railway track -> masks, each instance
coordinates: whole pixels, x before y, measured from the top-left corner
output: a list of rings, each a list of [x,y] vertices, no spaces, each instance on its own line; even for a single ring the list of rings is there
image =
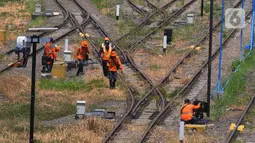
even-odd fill
[[[136,27],[132,29],[127,33],[122,36],[116,40],[114,41],[117,43],[128,36],[133,34],[136,31],[141,29],[139,28],[143,26],[147,23],[148,25],[148,21],[161,11],[165,12],[164,13],[164,17],[163,18],[168,16],[168,14],[164,11],[168,8],[174,5],[177,1],[178,0],[173,0],[169,2],[165,5],[160,8],[156,8],[158,9],[154,11],[150,14],[146,16],[145,17]],[[131,35],[130,37],[132,37]]]
[[[160,98],[160,103],[164,103],[165,101],[164,97],[161,92],[160,92],[158,88],[153,88],[153,90],[150,90],[150,92],[141,98],[133,109],[132,112],[133,113],[138,111],[138,107],[141,107],[141,105],[148,105],[149,97],[153,93],[154,89],[159,95],[161,99]],[[129,61],[138,71],[144,75],[142,72],[134,62],[130,55],[131,55],[132,52],[131,52],[135,47],[138,44],[142,41],[144,40],[157,30],[159,29],[156,29],[152,31],[148,36],[144,37],[144,39],[139,40],[134,44],[132,45],[130,50],[129,51],[127,55],[127,57]],[[120,121],[105,139],[104,142],[110,142],[108,141],[112,139],[112,137],[121,126],[122,124]],[[190,1],[184,6],[176,12],[171,16],[170,17],[172,18],[176,16],[182,12],[180,11],[182,11],[194,2],[196,1]],[[166,18],[166,21],[163,22],[161,26],[163,26],[164,22],[166,22],[171,18]],[[136,114],[132,114],[134,118],[137,118],[137,116]],[[161,108],[164,108],[164,105],[161,105]],[[153,115],[154,113],[150,114]],[[127,115],[126,119],[128,117]]]
[[[60,31],[64,33],[59,36],[55,37],[55,32],[44,32],[38,35],[40,37],[47,35],[47,36],[55,38],[54,39],[53,41],[54,43],[60,40],[68,35],[74,31],[75,31],[75,28],[71,28],[67,30],[62,30],[65,29],[64,27],[68,22],[70,18],[71,14],[67,11],[66,11],[60,7],[62,10],[64,15],[64,19],[62,23],[54,27],[60,28],[57,31],[59,32]],[[3,69],[0,69],[0,74],[1,74],[13,68],[15,63],[12,64],[7,67],[3,67]],[[37,49],[36,53],[38,53],[44,49],[44,46]],[[8,52],[5,54],[9,54],[14,51],[12,50]],[[30,57],[33,55],[31,54],[28,56]]]
[[[133,0],[126,0],[127,2],[135,11],[141,15],[145,16],[146,14],[146,12],[142,9],[135,5],[132,1]]]
[[[191,50],[190,52],[185,55],[182,60],[179,61],[174,68],[169,71],[168,73],[160,82],[155,88],[151,90],[144,96],[143,97],[136,105],[133,109],[132,111],[132,115],[135,116],[136,116],[137,112],[139,108],[142,104],[146,104],[143,102],[148,102],[148,100],[147,98],[152,94],[154,90],[160,86],[162,84],[166,82],[171,74],[173,74],[180,65],[183,64],[184,60],[190,57],[192,52]],[[204,42],[208,36],[210,34],[208,33],[200,40],[196,46],[197,46]],[[181,93],[195,80],[199,74],[197,74],[192,80],[191,78],[191,82],[183,88],[180,93]],[[107,137],[106,139],[105,142],[109,140],[106,140],[109,139],[111,134],[113,137],[114,132],[112,131]],[[220,20],[213,28],[215,32],[215,30],[219,25],[221,22]],[[236,8],[239,4],[240,6],[241,1],[235,5]],[[234,32],[232,32],[230,36],[228,37],[229,39]],[[207,65],[207,61],[206,63],[202,69]],[[122,125],[119,122],[118,126]],[[215,56],[217,53],[217,52],[213,55]],[[152,128],[150,126],[150,124],[148,128]],[[223,42],[225,43],[228,41]],[[200,73],[202,71],[201,69]],[[130,56],[129,58],[131,59]],[[145,136],[144,139],[146,136],[145,134]],[[117,131],[117,128],[116,129]],[[143,139],[142,140],[143,142]]]
[[[150,124],[146,130],[143,134],[142,138],[140,141],[140,142],[144,142],[145,141],[147,136],[150,132],[150,131],[154,125],[164,121],[168,113],[174,110],[176,106],[182,104],[179,102],[174,102],[176,101],[180,101],[178,100],[182,94],[183,96],[186,91],[187,93],[188,88],[189,88],[193,85],[196,80],[201,74],[206,67],[209,61],[207,60],[206,60],[200,64],[201,66],[195,70],[190,81],[181,88],[171,100],[161,112],[152,120]],[[230,39],[237,31],[237,29],[233,29],[228,36],[224,41],[223,44],[223,49],[226,44],[227,44]],[[219,47],[215,49],[214,48],[212,56],[212,59],[213,61],[218,54],[220,49]],[[246,16],[247,18],[251,13],[251,11],[250,10]],[[184,63],[182,62],[180,62],[180,65]],[[174,68],[174,72],[176,69],[178,68]]]
[[[236,124],[236,127],[237,127],[242,123],[245,117],[252,108],[254,108],[255,97],[255,93],[246,107],[242,114],[238,120]],[[230,143],[234,142],[238,135],[238,131],[237,128],[235,128],[234,130],[230,132],[225,142],[226,143]]]
[[[65,26],[68,21],[70,17],[70,16],[69,12],[65,11],[63,11],[63,13],[64,17],[63,22],[58,25],[54,26],[54,28],[60,28],[64,26]],[[42,37],[48,34],[52,33],[54,32],[43,32],[37,36]],[[14,49],[12,49],[3,54],[4,55],[9,55],[14,52]]]

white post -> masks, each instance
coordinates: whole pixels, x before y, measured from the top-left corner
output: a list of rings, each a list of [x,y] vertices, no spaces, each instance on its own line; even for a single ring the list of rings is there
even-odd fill
[[[163,48],[163,52],[167,51],[166,50],[167,44],[167,35],[164,35]]]
[[[34,6],[36,7],[35,10],[36,13],[41,13],[41,4],[38,3]]]
[[[77,101],[77,109],[76,114],[79,115],[85,115],[86,111],[86,101]]]
[[[120,12],[119,14],[120,9],[120,5],[118,4],[116,7],[116,20],[119,20],[119,16]]]
[[[69,51],[68,48],[69,48],[68,43],[68,39],[65,39],[65,51]]]
[[[189,24],[193,24],[194,22],[194,14],[187,14],[187,23]]]
[[[68,39],[66,39],[65,42],[65,46],[64,57],[64,61],[67,62],[72,60],[71,54],[71,50],[70,52],[69,49],[68,45],[69,47],[68,43]]]
[[[181,121],[180,124],[180,130],[179,139],[180,143],[183,143],[184,139],[184,121]]]

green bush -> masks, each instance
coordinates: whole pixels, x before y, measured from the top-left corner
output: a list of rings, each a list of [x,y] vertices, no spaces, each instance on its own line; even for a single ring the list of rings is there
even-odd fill
[[[241,62],[241,65],[239,70],[235,73],[233,73],[233,76],[225,89],[224,93],[220,98],[215,101],[215,105],[212,106],[212,119],[217,119],[223,115],[228,107],[228,106],[233,105],[240,105],[244,103],[246,104],[246,100],[248,100],[248,96],[242,96],[242,94],[245,90],[246,86],[246,81],[248,77],[248,72],[255,69],[255,55],[254,57],[255,52],[253,50],[252,52],[246,60]],[[234,61],[235,67],[239,66],[237,61]]]

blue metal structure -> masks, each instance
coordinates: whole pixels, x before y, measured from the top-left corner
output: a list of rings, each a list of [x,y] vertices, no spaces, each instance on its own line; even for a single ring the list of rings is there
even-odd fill
[[[221,90],[221,79],[222,63],[222,51],[223,47],[222,46],[223,40],[224,24],[225,18],[224,14],[225,10],[224,12],[225,8],[225,3],[224,5],[225,0],[222,0],[222,13],[221,17],[222,19],[220,31],[220,53],[219,57],[218,72],[218,77],[217,90],[217,94],[220,94]]]
[[[251,50],[253,49],[254,45],[254,40],[255,32],[254,34],[255,16],[255,0],[252,0],[252,13],[251,22],[252,20],[251,27],[250,44],[248,45],[250,50],[247,54],[243,56],[243,31],[241,28],[240,37],[240,61],[245,61],[250,54],[251,54]],[[222,88],[221,87],[221,77],[222,59],[222,37],[223,29],[221,26],[221,30],[220,37],[221,35],[220,44],[220,49],[219,66],[218,83],[216,88],[215,88],[211,94],[211,96],[212,98],[212,94],[216,92],[219,93],[222,91],[224,91],[229,82],[232,78],[234,74],[238,71],[241,65],[241,62],[238,66],[232,73],[228,79],[226,79],[226,83],[224,84]],[[242,7],[244,10],[244,1],[246,0],[242,0]],[[224,8],[224,3],[222,1],[222,12]],[[241,15],[244,16],[244,14]],[[222,23],[223,25],[223,20]],[[241,21],[244,22],[246,21]],[[225,0],[221,0],[223,1]]]

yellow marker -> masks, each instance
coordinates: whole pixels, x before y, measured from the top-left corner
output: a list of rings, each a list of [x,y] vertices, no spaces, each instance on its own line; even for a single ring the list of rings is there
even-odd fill
[[[241,126],[238,126],[237,130],[241,132],[243,132],[244,128],[244,125],[239,125]]]
[[[90,37],[88,33],[85,34],[85,35],[87,38]]]
[[[80,32],[80,34],[79,32],[80,37],[84,37],[84,34]]]
[[[195,47],[196,46],[192,45],[188,48],[194,49]]]
[[[13,65],[13,63],[9,63],[8,66],[8,67],[12,65]]]
[[[196,47],[195,50],[199,51],[201,48],[202,47]]]
[[[234,130],[236,127],[236,126],[233,122],[229,128],[230,131]]]

